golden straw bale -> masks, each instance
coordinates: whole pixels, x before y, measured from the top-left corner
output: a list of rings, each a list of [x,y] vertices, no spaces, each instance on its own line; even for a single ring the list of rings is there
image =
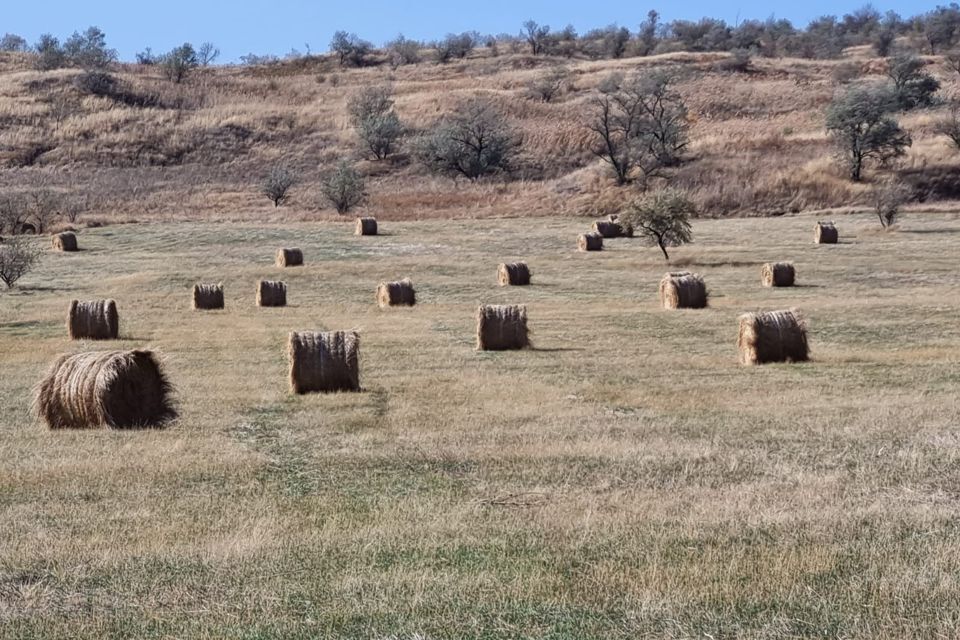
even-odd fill
[[[772,287],[789,287],[794,286],[795,280],[795,269],[792,263],[785,262],[765,263],[761,270],[761,277],[763,286]]]
[[[116,303],[112,300],[101,300],[81,302],[73,299],[69,308],[67,322],[68,336],[74,340],[85,339],[102,340],[117,339],[119,334],[119,319]]]
[[[601,251],[603,248],[603,237],[598,233],[587,233],[578,236],[578,247],[579,251]]]
[[[64,232],[53,235],[52,238],[52,245],[55,250],[66,252],[73,252],[78,250],[78,244],[76,235],[72,232]]]
[[[359,391],[359,334],[353,331],[335,331],[331,332],[290,332],[288,340],[288,354],[290,362],[290,385],[293,393],[300,394],[312,392]]]
[[[528,266],[525,262],[518,262],[514,263],[501,263],[498,267],[498,282],[500,286],[505,286],[509,285],[516,286],[522,286],[529,285],[531,281],[531,272]]]
[[[285,283],[281,281],[260,280],[258,283],[256,301],[258,306],[265,307],[281,307],[286,306],[287,300],[287,288]]]
[[[836,244],[838,241],[838,231],[833,222],[824,222],[818,221],[815,228],[815,242],[819,244]]]
[[[522,349],[530,346],[529,334],[527,326],[527,314],[526,307],[521,305],[480,305],[478,312],[477,335],[477,350],[503,350]]]
[[[741,364],[749,365],[773,362],[798,362],[808,360],[808,348],[807,327],[799,312],[793,309],[767,312],[747,313],[740,316],[739,325],[738,345]]]
[[[381,307],[404,305],[411,306],[416,305],[416,294],[412,283],[408,278],[403,280],[391,282],[383,282],[379,284],[376,294],[377,303]]]
[[[279,267],[283,267],[302,266],[304,262],[303,259],[303,252],[298,248],[280,248],[277,253],[275,263]]]
[[[372,217],[361,217],[356,219],[355,235],[378,235],[378,229],[377,220]]]
[[[659,295],[662,306],[667,309],[688,308],[698,309],[707,307],[708,301],[708,294],[705,283],[701,275],[688,272],[673,272],[665,275],[660,282],[659,289]]]

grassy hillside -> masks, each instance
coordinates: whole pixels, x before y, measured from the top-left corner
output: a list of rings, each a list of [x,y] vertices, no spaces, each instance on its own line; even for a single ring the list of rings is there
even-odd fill
[[[340,158],[358,158],[362,155],[346,116],[345,101],[361,87],[379,83],[393,84],[400,118],[415,131],[425,129],[467,97],[481,95],[493,100],[523,137],[523,158],[511,179],[472,183],[431,176],[404,154],[385,162],[362,161],[370,195],[366,210],[386,219],[593,214],[620,206],[634,191],[614,187],[602,164],[590,153],[591,135],[586,128],[589,96],[610,72],[661,67],[675,71],[692,119],[690,158],[676,173],[673,184],[691,191],[703,215],[773,214],[857,205],[866,187],[848,182],[834,165],[823,122],[825,105],[840,87],[833,73],[844,64],[863,79],[882,80],[885,62],[861,46],[835,61],[755,58],[751,73],[718,72],[716,64],[729,54],[671,54],[619,61],[571,61],[572,89],[555,103],[543,104],[524,98],[527,84],[546,67],[561,60],[515,54],[492,57],[484,50],[459,63],[339,70],[331,59],[314,58],[264,67],[224,67],[201,70],[184,85],[172,85],[155,68],[126,65],[116,74],[124,84],[121,98],[93,97],[74,86],[78,70],[29,71],[24,58],[0,53],[0,166],[0,190],[9,194],[29,191],[40,185],[80,198],[87,220],[293,220],[335,216],[321,205],[317,186],[320,174]],[[900,119],[915,141],[900,171],[922,182],[952,180],[956,154],[931,126],[941,109],[914,111]],[[290,206],[275,212],[258,192],[258,184],[276,162],[294,167],[302,178]],[[943,95],[951,94],[960,78],[947,77],[938,58],[930,57],[928,69],[943,81]],[[953,196],[951,188],[940,188],[941,195]]]

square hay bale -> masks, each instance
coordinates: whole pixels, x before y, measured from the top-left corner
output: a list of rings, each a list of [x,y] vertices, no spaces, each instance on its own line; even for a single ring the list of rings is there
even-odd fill
[[[530,284],[531,280],[531,272],[528,266],[525,262],[517,262],[515,263],[501,263],[498,267],[498,282],[500,286],[525,286]]]
[[[398,306],[404,305],[408,306],[412,306],[416,304],[416,297],[415,290],[412,283],[409,279],[405,279],[398,281],[380,283],[377,289],[376,297],[379,307]]]
[[[477,350],[510,350],[526,348],[530,346],[529,334],[527,326],[527,311],[524,305],[480,305],[478,312],[477,335]]]
[[[587,233],[578,236],[578,251],[601,251],[603,248],[603,236],[598,233]]]
[[[298,248],[280,248],[277,253],[275,263],[277,267],[281,267],[303,266],[303,252]]]
[[[704,280],[701,275],[688,272],[672,272],[664,275],[660,282],[659,289],[659,297],[663,308],[670,309],[685,308],[698,309],[708,307],[708,293]]]
[[[148,350],[92,352],[59,356],[37,388],[33,408],[51,429],[95,427],[131,428],[160,426],[177,415],[170,398],[171,388],[158,359]]]
[[[286,306],[287,300],[287,288],[285,283],[281,281],[260,280],[258,283],[256,301],[258,306],[263,307],[281,307]]]
[[[792,287],[795,283],[795,269],[792,263],[787,262],[765,263],[761,270],[761,278],[763,286],[770,287]]]
[[[747,313],[739,316],[739,326],[738,345],[741,364],[750,365],[774,362],[800,362],[809,360],[807,330],[806,324],[799,311],[792,309],[767,312]]]
[[[290,362],[290,385],[293,393],[300,394],[315,392],[360,391],[359,374],[359,334],[354,331],[335,331],[333,332],[290,332],[288,340],[288,354]]]
[[[818,221],[815,228],[815,243],[822,244],[836,244],[838,241],[838,232],[833,222],[826,222]]]
[[[73,252],[78,251],[78,244],[76,236],[73,232],[62,232],[52,236],[52,245],[55,250],[66,252]]]
[[[224,309],[224,291],[222,283],[214,284],[199,284],[194,284],[192,306],[194,310],[203,310]]]
[[[68,334],[71,340],[87,339],[98,340],[106,340],[117,339],[119,334],[119,321],[116,303],[112,300],[99,300],[83,302],[72,300],[68,311],[67,326]]]
[[[361,217],[356,219],[355,235],[366,236],[373,236],[378,235],[378,229],[377,220],[372,217]]]

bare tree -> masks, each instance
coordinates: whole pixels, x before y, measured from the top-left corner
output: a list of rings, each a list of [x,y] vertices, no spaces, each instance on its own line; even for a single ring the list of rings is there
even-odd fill
[[[420,61],[420,55],[421,43],[406,38],[401,33],[396,39],[387,43],[386,46],[390,66],[395,69],[402,65],[411,64],[415,64]]]
[[[219,57],[221,51],[211,42],[203,42],[198,48],[196,52],[197,59],[200,66],[205,67],[212,65]]]
[[[671,189],[660,191],[645,195],[634,201],[620,215],[618,222],[623,225],[631,225],[634,229],[634,233],[659,247],[666,260],[670,260],[666,247],[678,246],[692,242],[693,236],[689,218],[695,211],[695,207],[683,192]]]
[[[24,223],[27,221],[28,215],[26,204],[21,197],[13,195],[0,196],[0,233],[15,235],[20,233]]]
[[[533,55],[538,55],[545,52],[546,45],[550,34],[550,27],[547,25],[540,25],[532,20],[528,20],[523,25],[523,31],[520,36],[525,39],[529,46]]]
[[[890,228],[899,218],[900,208],[909,201],[910,195],[908,188],[903,184],[893,179],[877,183],[871,190],[871,204],[883,228]]]
[[[550,102],[564,91],[568,81],[570,73],[566,67],[559,66],[547,69],[536,76],[528,85],[528,89],[527,94],[531,99],[546,103]]]
[[[16,236],[6,239],[6,243],[0,244],[0,279],[5,285],[7,289],[13,288],[18,280],[29,272],[39,261],[42,254],[41,249],[37,245],[20,236]]]
[[[45,233],[61,214],[64,199],[60,193],[47,189],[38,189],[28,194],[27,199],[29,215],[29,220],[34,224],[37,233]]]
[[[948,137],[955,148],[960,150],[960,104],[954,102],[951,106],[948,115],[934,122],[933,129],[934,133]]]
[[[273,168],[261,186],[261,192],[274,203],[275,207],[279,207],[289,199],[289,191],[296,182],[296,177],[294,173],[285,167],[279,166]]]
[[[334,207],[339,214],[344,214],[364,200],[366,196],[364,178],[358,171],[346,161],[340,161],[335,169],[325,177],[321,185],[321,191],[326,201]]]

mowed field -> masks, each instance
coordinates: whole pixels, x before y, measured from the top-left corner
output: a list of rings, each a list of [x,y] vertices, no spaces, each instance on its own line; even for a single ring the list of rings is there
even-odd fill
[[[353,237],[351,224],[138,224],[84,230],[78,254],[49,254],[18,290],[0,295],[0,638],[730,638],[927,638],[960,636],[960,215],[912,212],[892,234],[867,215],[839,217],[840,245],[814,246],[812,216],[696,221],[696,244],[673,250],[673,265],[703,273],[712,295],[709,310],[668,311],[658,308],[657,283],[668,267],[658,250],[635,240],[610,240],[602,253],[577,254],[574,240],[590,221],[543,219],[383,223],[380,237]],[[162,431],[50,431],[30,414],[31,390],[58,353],[146,346],[159,350],[176,389],[181,418]],[[285,341],[289,330],[360,329],[362,393],[292,396],[288,389]],[[748,368],[737,365],[737,316],[744,311],[801,308],[810,325],[811,363]],[[480,303],[526,303],[535,348],[517,352],[475,352],[475,313]],[[123,340],[113,343],[70,343],[63,325],[69,300],[117,299]],[[414,308],[379,310],[373,300],[378,281],[412,277],[420,303]],[[290,307],[256,309],[253,284],[260,276],[288,281]],[[189,289],[197,282],[225,282],[227,309],[192,312]],[[773,259],[794,261],[800,287],[762,289],[760,265]],[[496,287],[497,262],[527,259],[535,275],[532,287]],[[271,263],[280,246],[301,246],[307,266],[282,271]]]

